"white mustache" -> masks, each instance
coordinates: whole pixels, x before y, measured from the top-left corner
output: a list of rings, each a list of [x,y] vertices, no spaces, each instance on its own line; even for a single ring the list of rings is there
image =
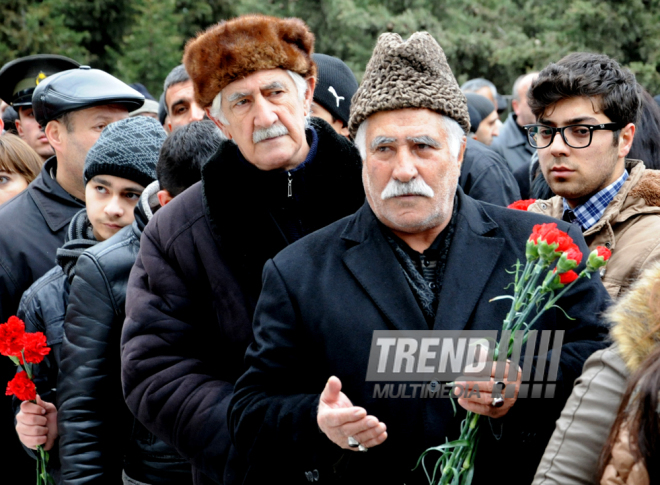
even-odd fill
[[[421,178],[414,178],[406,183],[391,179],[381,194],[381,199],[384,200],[395,197],[409,195],[418,195],[430,198],[434,198],[434,192],[430,186]]]
[[[271,126],[267,128],[256,129],[253,133],[253,143],[258,143],[264,140],[277,137],[282,136],[289,134],[288,130],[283,124],[279,123]]]

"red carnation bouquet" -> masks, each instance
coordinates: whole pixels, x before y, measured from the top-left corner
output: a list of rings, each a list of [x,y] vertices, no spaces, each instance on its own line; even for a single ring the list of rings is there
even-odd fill
[[[525,211],[527,211],[529,206],[536,202],[536,199],[527,199],[523,200],[519,200],[514,202],[507,206],[507,208]]]
[[[15,395],[20,401],[30,401],[36,403],[37,393],[35,384],[33,380],[33,365],[39,365],[51,350],[47,345],[46,337],[42,332],[29,333],[25,332],[25,325],[23,321],[13,315],[5,324],[0,324],[0,354],[9,357],[14,363],[22,369],[7,385],[6,395]],[[37,445],[37,485],[55,484],[54,480],[46,470],[49,456],[42,446]]]
[[[510,309],[502,325],[502,335],[508,335],[508,341],[499,340],[494,350],[493,361],[497,360],[501,349],[507,351],[507,358],[511,356],[514,348],[513,342],[516,332],[522,332],[522,342],[526,343],[530,330],[544,312],[553,307],[558,308],[556,303],[571,287],[579,278],[590,278],[592,274],[604,266],[611,255],[610,250],[600,246],[590,253],[585,268],[578,274],[575,270],[582,261],[583,256],[579,248],[568,234],[558,229],[555,223],[534,225],[533,231],[526,243],[526,262],[524,266],[518,261],[514,268],[514,294],[497,297],[490,301],[505,299],[512,300]],[[428,480],[431,485],[469,485],[472,481],[479,437],[479,429],[482,415],[469,411],[460,426],[461,432],[459,439],[428,449],[421,454],[416,467],[421,464]],[[441,453],[430,473],[426,466],[425,459],[429,453],[435,451]]]

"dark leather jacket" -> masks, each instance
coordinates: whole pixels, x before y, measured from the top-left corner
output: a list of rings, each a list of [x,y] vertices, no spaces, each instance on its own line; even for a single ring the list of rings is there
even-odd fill
[[[74,214],[84,207],[82,203],[72,197],[50,176],[50,171],[58,164],[54,156],[44,163],[40,174],[27,189],[0,206],[0,225],[3,229],[0,233],[0,323],[6,322],[8,318],[16,313],[22,294],[39,278],[55,266],[55,250],[63,245],[68,225]],[[32,465],[26,458],[15,432],[12,416],[11,399],[5,399],[0,405],[0,436],[6,436],[4,460],[15,465],[3,475],[3,480],[18,482],[24,479],[23,472],[15,472]],[[14,376],[16,370],[10,359],[0,359],[0,382],[6,382]]]
[[[114,236],[86,251],[78,260],[75,277],[71,285],[69,304],[64,328],[57,398],[63,484],[104,483],[122,483],[122,468],[129,477],[140,482],[158,484],[183,484],[192,482],[190,466],[174,449],[151,434],[133,418],[123,400],[120,377],[120,338],[125,312],[124,307],[128,277],[139,250],[141,233],[152,214],[148,201],[158,190],[157,181],[146,189],[135,211],[136,219],[132,226],[124,228]]]

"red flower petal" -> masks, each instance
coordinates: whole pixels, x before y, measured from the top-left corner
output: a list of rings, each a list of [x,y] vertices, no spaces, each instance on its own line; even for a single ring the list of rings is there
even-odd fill
[[[15,395],[20,401],[31,401],[36,399],[36,387],[33,381],[28,378],[26,371],[20,371],[7,385],[6,395]]]
[[[533,204],[536,200],[537,199],[527,199],[525,200],[520,200],[513,203],[508,206],[508,208],[513,209],[527,211],[528,207]]]
[[[578,274],[575,271],[571,270],[570,271],[560,274],[560,283],[564,285],[570,284],[578,278]]]
[[[601,246],[599,246],[596,248],[598,256],[602,257],[606,262],[611,256],[611,252],[608,248]]]
[[[0,354],[5,356],[16,357],[20,357],[22,351],[25,345],[25,325],[21,320],[14,316],[9,318],[7,323],[0,325]]]
[[[576,244],[572,244],[566,251],[566,258],[569,259],[574,260],[579,265],[582,260],[583,255],[579,248]]]
[[[37,332],[33,333],[25,333],[25,347],[24,351],[25,361],[29,363],[38,364],[42,362],[44,358],[52,350],[47,346],[46,336],[41,332]],[[23,363],[21,358],[21,363]]]

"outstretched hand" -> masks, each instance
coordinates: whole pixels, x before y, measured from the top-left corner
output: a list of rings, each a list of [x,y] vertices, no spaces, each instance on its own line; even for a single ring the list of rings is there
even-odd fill
[[[357,447],[353,448],[348,445],[348,438],[352,437],[359,443],[367,448],[379,445],[387,439],[386,425],[378,420],[375,416],[369,416],[364,408],[354,406],[345,394],[341,392],[341,381],[333,375],[327,382],[321,395],[318,409],[317,420],[319,427],[329,439],[342,448],[358,451]]]

